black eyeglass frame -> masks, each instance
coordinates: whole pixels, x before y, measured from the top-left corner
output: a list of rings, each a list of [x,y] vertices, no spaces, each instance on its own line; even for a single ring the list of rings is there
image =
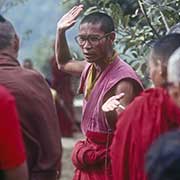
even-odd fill
[[[90,42],[91,46],[95,46],[99,44],[100,40],[102,40],[104,38],[108,37],[112,32],[109,33],[107,33],[100,37],[97,36],[99,35],[87,35],[89,36],[79,35],[75,36],[75,40],[78,45],[80,46],[84,46],[87,40],[89,44]],[[95,44],[91,43],[93,42],[88,39],[93,38],[97,40],[97,43]],[[81,42],[77,39],[82,36],[84,38],[82,43],[79,43]]]

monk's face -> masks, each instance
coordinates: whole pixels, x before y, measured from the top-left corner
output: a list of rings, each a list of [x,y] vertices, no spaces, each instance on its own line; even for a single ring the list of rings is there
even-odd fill
[[[148,58],[149,72],[150,77],[155,87],[159,87],[165,84],[167,80],[167,67],[166,63],[162,63],[165,62],[163,58],[163,57],[156,55],[156,52],[155,54],[153,48],[150,53]]]
[[[114,35],[113,37],[113,32],[111,33],[106,33],[101,30],[101,24],[99,23],[95,24],[89,23],[84,23],[80,25],[80,27],[78,37],[79,43],[78,43],[81,48],[84,55],[84,59],[88,62],[91,63],[95,63],[99,64],[104,63],[104,60],[106,60],[108,56],[110,49],[111,51],[113,47]]]
[[[161,73],[159,65],[154,62],[153,60],[149,60],[149,74],[150,78],[152,81],[155,87],[157,87],[161,86],[162,80]]]

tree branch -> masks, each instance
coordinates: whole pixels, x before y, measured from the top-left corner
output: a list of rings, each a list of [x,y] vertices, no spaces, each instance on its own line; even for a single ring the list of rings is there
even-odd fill
[[[165,26],[167,32],[169,32],[169,28],[170,29],[167,22],[165,17],[162,11],[160,6],[158,4],[159,11],[160,9],[160,14],[162,18],[162,20]]]
[[[146,12],[145,6],[144,5],[142,1],[140,0],[138,0],[138,5],[139,3],[140,8],[146,19],[148,24],[151,28],[154,33],[157,37],[158,38],[160,38],[160,36],[155,29],[151,23],[149,18]]]

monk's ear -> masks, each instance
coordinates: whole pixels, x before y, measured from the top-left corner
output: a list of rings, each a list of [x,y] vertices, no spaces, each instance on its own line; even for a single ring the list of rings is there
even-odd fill
[[[114,42],[116,35],[114,31],[112,31],[109,36],[110,39],[112,43]]]
[[[157,60],[157,64],[159,73],[162,78],[166,80],[167,78],[167,65],[163,63],[162,62],[161,60]]]
[[[13,46],[15,51],[18,52],[20,43],[19,39],[16,33],[14,36]]]

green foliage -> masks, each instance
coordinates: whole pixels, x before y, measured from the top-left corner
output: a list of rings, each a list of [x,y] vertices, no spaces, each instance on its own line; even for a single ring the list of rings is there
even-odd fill
[[[83,3],[85,7],[86,12],[87,13],[97,10],[102,10],[106,12],[113,17],[116,26],[117,38],[115,45],[121,57],[136,69],[140,76],[146,81],[145,84],[147,84],[147,80],[146,76],[147,74],[146,59],[149,48],[152,42],[168,32],[170,27],[180,21],[180,0],[100,0],[96,1],[86,0],[80,0],[75,3]],[[66,3],[70,1],[66,0]]]

